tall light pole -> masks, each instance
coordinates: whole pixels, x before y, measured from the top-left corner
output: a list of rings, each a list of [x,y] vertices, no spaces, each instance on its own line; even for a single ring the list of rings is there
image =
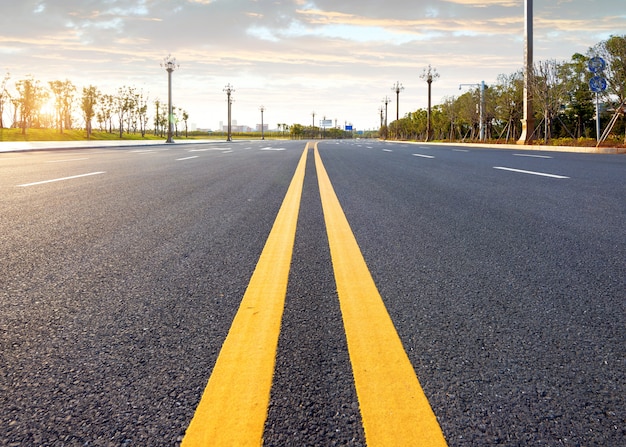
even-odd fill
[[[384,97],[382,102],[383,102],[385,106],[385,111],[384,125],[385,127],[384,136],[385,140],[387,138],[388,130],[388,105],[390,102],[390,100],[388,96]]]
[[[312,111],[312,138],[316,137],[315,136],[315,115],[316,115],[315,111]]]
[[[398,80],[391,89],[395,92],[397,97],[396,100],[397,109],[396,112],[396,121],[400,120],[399,119],[399,96],[400,92],[404,90],[404,88],[401,83],[400,84]]]
[[[522,131],[520,139],[517,142],[517,144],[528,144],[533,140],[534,128],[534,117],[532,103],[532,90],[531,85],[533,73],[533,0],[525,0],[525,35],[524,58],[524,91],[523,108]]]
[[[231,117],[232,93],[236,90],[229,84],[222,90],[227,93],[228,111],[228,132],[227,141],[232,141],[232,132]]]
[[[398,80],[392,88],[393,92],[394,90],[396,94],[396,126],[396,139],[398,138],[399,128],[399,96],[400,92],[404,90],[404,88],[401,83],[400,84]]]
[[[380,128],[382,128],[384,123],[384,116],[385,108],[384,110],[383,106],[380,106],[378,110],[380,114]]]
[[[428,84],[428,98],[427,121],[427,132],[426,141],[430,141],[432,139],[431,120],[431,88],[432,82],[439,78],[440,76],[436,69],[432,68],[429,63],[428,69],[425,68],[421,76]]]
[[[484,80],[477,84],[460,84],[459,89],[460,90],[465,86],[479,87],[479,139],[484,142],[485,138],[485,122],[484,118],[485,110],[485,84]]]
[[[169,54],[163,61],[160,66],[165,68],[168,74],[168,134],[167,138],[166,143],[175,143],[172,139],[172,127],[174,116],[173,118],[172,101],[172,72],[180,66],[176,64],[176,59]]]
[[[262,140],[264,140],[264,125],[263,116],[265,109],[264,105],[260,106],[261,118],[261,124]]]

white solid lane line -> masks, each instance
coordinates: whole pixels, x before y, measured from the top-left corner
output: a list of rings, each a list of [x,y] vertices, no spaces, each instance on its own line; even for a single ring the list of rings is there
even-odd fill
[[[513,172],[528,174],[547,177],[559,179],[569,179],[569,177],[565,176],[558,175],[540,172],[530,171],[511,168],[503,167],[492,167],[495,169]]]
[[[514,156],[523,157],[538,158],[547,159],[551,159],[554,157],[541,155],[522,154],[513,154]]]
[[[104,171],[98,171],[100,172],[95,172],[84,174],[54,179],[36,182],[24,184],[16,185],[19,187],[26,187],[38,185],[55,182],[68,180],[73,179],[90,176],[103,174],[106,172]]]
[[[434,159],[435,157],[433,156],[421,154],[411,154],[414,156],[423,158]]]
[[[176,159],[176,161],[182,161],[191,159],[198,158],[198,156],[192,156],[188,157],[180,158]]]
[[[75,161],[88,160],[88,158],[75,158],[73,159],[67,159],[57,160],[47,161],[47,163],[58,163]]]

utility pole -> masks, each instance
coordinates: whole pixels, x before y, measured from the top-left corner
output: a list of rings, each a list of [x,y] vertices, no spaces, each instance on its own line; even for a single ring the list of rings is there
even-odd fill
[[[436,69],[432,68],[429,63],[428,69],[425,68],[421,76],[428,84],[428,98],[427,121],[427,131],[426,142],[431,141],[432,137],[431,112],[431,88],[432,82],[436,81],[440,76]]]
[[[533,140],[534,128],[534,119],[532,103],[532,90],[531,86],[533,75],[533,0],[525,0],[525,35],[524,58],[524,89],[522,129],[521,137],[516,144],[528,144]]]
[[[172,136],[173,113],[172,104],[172,72],[180,66],[176,64],[176,59],[171,56],[171,54],[165,58],[161,64],[161,66],[165,68],[168,74],[168,134],[167,138],[166,143],[174,143]]]
[[[231,116],[232,94],[235,90],[229,83],[224,89],[223,91],[227,93],[228,111],[228,132],[227,141],[232,141],[232,133]]]

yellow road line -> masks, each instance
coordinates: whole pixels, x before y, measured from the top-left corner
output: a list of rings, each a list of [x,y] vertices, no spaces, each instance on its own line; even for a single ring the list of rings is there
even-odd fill
[[[424,393],[366,264],[324,167],[316,143],[315,148],[315,161],[322,203],[342,315],[367,444],[371,447],[392,446],[422,446],[435,447],[447,445],[440,427]]]
[[[208,383],[181,445],[185,447],[198,446],[261,446],[268,407],[274,370],[277,346],[286,293],[290,266],[303,185],[308,147],[308,143],[301,157],[290,185],[229,332],[225,340]]]

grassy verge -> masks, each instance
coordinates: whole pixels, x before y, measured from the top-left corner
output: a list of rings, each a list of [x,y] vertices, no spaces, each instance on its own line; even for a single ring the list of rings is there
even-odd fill
[[[87,135],[85,130],[64,130],[62,134],[58,130],[52,129],[28,129],[25,135],[20,129],[11,128],[13,129],[0,129],[0,142],[24,142],[47,141],[87,141]],[[118,132],[109,133],[96,130],[92,132],[90,140],[156,140],[159,141],[167,138],[164,136],[155,135],[149,131],[143,138],[140,133],[124,133],[121,139]],[[226,133],[222,132],[203,132],[195,131],[189,132],[186,137],[182,134],[172,137],[176,140],[211,139],[214,140],[226,140]],[[232,133],[233,139],[261,139],[261,133]],[[265,132],[265,138],[270,139],[288,139],[290,135],[279,132]]]
[[[28,129],[26,134],[22,134],[21,129],[0,129],[0,141],[21,142],[48,141],[82,141],[87,140],[87,135],[85,130],[64,130],[62,134],[58,130],[48,129]],[[92,133],[91,140],[119,140],[119,134],[106,132],[94,131]],[[124,134],[122,140],[149,140],[154,139],[159,140],[163,138],[156,136],[147,134],[146,137],[142,137],[141,134]]]

